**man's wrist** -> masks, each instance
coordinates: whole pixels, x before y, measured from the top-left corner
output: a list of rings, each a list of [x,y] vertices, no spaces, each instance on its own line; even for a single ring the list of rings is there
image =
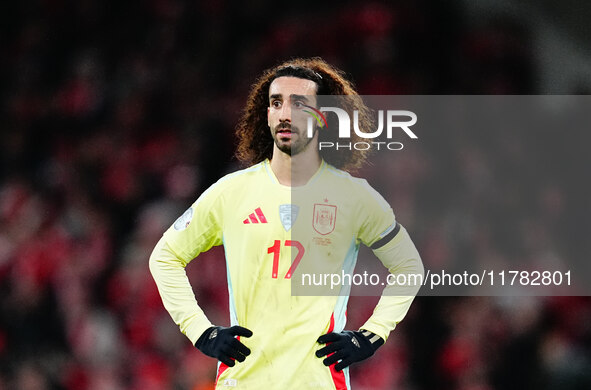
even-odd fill
[[[195,343],[195,347],[201,350],[201,348],[205,342],[209,339],[211,334],[215,331],[217,331],[218,326],[217,328],[216,326],[211,326],[204,331]]]
[[[372,332],[365,329],[359,329],[359,331],[371,344],[374,350],[374,351],[384,344],[385,341],[379,336]]]

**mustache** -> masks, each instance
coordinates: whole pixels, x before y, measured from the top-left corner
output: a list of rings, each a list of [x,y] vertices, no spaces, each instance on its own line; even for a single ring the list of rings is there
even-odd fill
[[[274,129],[275,133],[276,133],[281,130],[288,129],[293,133],[299,133],[299,131],[298,127],[292,126],[291,123],[287,122],[281,122],[277,125],[276,125]]]

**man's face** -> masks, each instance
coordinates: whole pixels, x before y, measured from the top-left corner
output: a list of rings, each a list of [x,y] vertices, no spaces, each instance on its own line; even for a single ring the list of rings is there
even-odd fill
[[[307,137],[307,115],[302,112],[305,108],[305,105],[316,106],[316,93],[317,87],[316,83],[310,80],[294,77],[285,76],[275,79],[271,84],[269,90],[268,124],[271,130],[272,136],[278,149],[287,154],[293,156],[305,150],[313,139]]]

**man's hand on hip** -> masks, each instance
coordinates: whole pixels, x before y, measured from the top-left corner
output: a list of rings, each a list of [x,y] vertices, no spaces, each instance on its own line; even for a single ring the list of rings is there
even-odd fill
[[[200,337],[195,344],[195,347],[208,356],[213,357],[230,367],[235,366],[235,359],[239,362],[243,362],[247,356],[252,352],[234,336],[251,337],[253,333],[249,329],[239,326],[226,327],[214,326],[207,329]]]
[[[322,344],[327,345],[316,351],[316,357],[328,356],[322,362],[327,366],[337,363],[334,368],[339,371],[347,367],[353,363],[364,360],[372,356],[375,352],[384,342],[382,338],[366,330],[358,331],[345,331],[338,333],[331,333],[320,336],[317,341]]]

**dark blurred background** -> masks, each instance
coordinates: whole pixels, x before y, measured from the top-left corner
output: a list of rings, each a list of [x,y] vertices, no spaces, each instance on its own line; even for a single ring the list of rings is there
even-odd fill
[[[148,256],[162,233],[199,194],[223,174],[240,168],[233,156],[235,141],[233,133],[251,83],[266,68],[294,56],[321,56],[348,73],[362,94],[587,94],[591,85],[591,7],[583,1],[473,1],[308,2],[168,1],[24,0],[0,4],[0,389],[42,390],[47,389],[212,389],[216,362],[198,353],[165,312],[147,267]],[[420,297],[381,351],[368,363],[351,368],[354,389],[480,390],[505,389],[591,389],[591,300],[587,297]],[[478,205],[478,191],[461,206],[436,172],[457,172],[455,185],[458,192],[493,178],[498,154],[505,166],[520,165],[524,157],[500,144],[482,143],[467,131],[464,143],[450,154],[401,154],[391,180],[399,185],[390,201],[400,220],[409,227],[423,257],[431,262],[461,256],[515,257],[514,248],[495,245],[495,230],[487,224],[499,215]],[[515,237],[522,256],[569,256],[570,235],[554,233],[568,229],[581,242],[580,253],[590,256],[588,194],[577,191],[578,182],[561,180],[560,162],[570,157],[564,149],[557,160],[541,153],[532,163],[541,168],[528,174],[528,197],[516,185],[502,190],[508,225],[520,226],[521,235]],[[223,249],[217,248],[201,256],[187,268],[199,302],[214,323],[229,324]],[[458,209],[463,213],[479,212],[478,226],[461,250],[452,244]],[[353,297],[350,304],[350,327],[358,327],[371,312],[376,299]],[[448,195],[434,206],[432,200],[443,188]],[[579,139],[579,152],[590,144],[588,137]],[[512,142],[527,143],[518,132],[513,134]]]

